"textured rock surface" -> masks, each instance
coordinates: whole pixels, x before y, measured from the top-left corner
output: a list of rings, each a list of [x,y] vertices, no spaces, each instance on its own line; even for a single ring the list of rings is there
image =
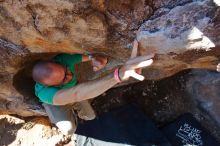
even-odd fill
[[[218,86],[220,74],[215,72],[200,70],[192,70],[194,71],[187,70],[170,77],[156,81],[148,80],[130,85],[112,89],[96,98],[92,103],[98,115],[126,104],[134,104],[141,108],[147,116],[153,120],[159,128],[172,122],[177,118],[184,113],[189,112],[220,142],[220,135],[219,124],[216,126],[216,117],[219,118],[218,114],[214,117],[211,113],[218,113],[217,109],[219,101],[217,97],[218,95]],[[56,145],[61,145],[70,141],[70,138],[62,136],[54,127],[50,126],[49,121],[45,118],[39,117],[21,118],[5,115],[0,115],[0,145],[32,146],[41,144],[42,145],[55,145],[55,143],[60,143]],[[207,89],[211,87],[211,91]],[[202,103],[198,101],[202,99]]]
[[[156,53],[155,61],[152,67],[143,71],[147,79],[160,79],[174,74],[182,70],[189,68],[196,68],[215,69],[220,57],[220,7],[210,0],[200,0],[196,1],[188,0],[156,0],[152,1],[138,0],[58,0],[49,0],[45,1],[41,0],[24,0],[20,1],[6,0],[0,0],[0,68],[0,96],[1,104],[0,109],[25,116],[43,114],[42,108],[38,105],[36,99],[33,94],[33,82],[30,75],[31,67],[36,60],[51,57],[57,52],[82,53],[89,51],[95,53],[103,53],[110,57],[111,59],[107,67],[102,71],[95,74],[93,72],[88,78],[93,79],[102,75],[116,66],[122,64],[129,56],[131,49],[131,44],[137,33],[137,37],[140,43],[140,54]]]
[[[190,113],[214,136],[220,141],[220,136],[219,109],[219,85],[220,73],[215,72],[211,71],[194,69],[190,69],[181,72],[170,77],[155,81],[153,80],[148,80],[130,85],[125,86],[112,89],[101,95],[92,101],[93,105],[98,114],[100,114],[122,106],[128,104],[134,104],[139,107],[145,112],[146,116],[150,118],[155,122],[158,127],[163,127],[171,123],[180,116],[185,113]]]
[[[40,118],[24,119],[17,117],[6,115],[0,115],[0,122],[1,126],[0,129],[0,133],[1,137],[0,138],[0,145],[15,146],[38,146],[40,145],[44,146],[48,145],[50,146],[61,145],[61,143],[65,144],[64,143],[69,141],[71,139],[68,137],[64,137],[55,127],[51,128],[49,121],[46,118],[42,117]]]
[[[188,90],[188,93],[196,100],[197,104],[202,110],[206,112],[214,118],[215,122],[217,122],[219,126],[220,124],[220,111],[219,113],[220,100],[219,95],[220,97],[220,73],[215,72],[199,71],[194,71],[193,73],[192,71],[192,76],[190,80],[188,81],[186,85]]]
[[[204,50],[208,51],[211,48],[216,46],[220,43],[218,31],[220,29],[218,24],[217,17],[219,17],[219,9],[215,8],[209,1],[193,1],[195,2],[187,3],[182,6],[178,6],[171,9],[160,9],[155,12],[155,14],[162,13],[159,11],[164,11],[159,18],[157,14],[153,16],[141,26],[140,31],[138,38],[142,42],[143,48],[150,48],[155,49],[158,53],[162,54],[166,54],[171,52],[177,54],[179,54],[189,50],[195,49],[200,50]],[[217,35],[212,36],[216,29]]]

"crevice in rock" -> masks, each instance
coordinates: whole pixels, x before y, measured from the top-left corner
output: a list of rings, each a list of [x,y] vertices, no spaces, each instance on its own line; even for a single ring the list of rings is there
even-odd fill
[[[32,70],[33,66],[37,61],[42,60],[47,60],[51,58],[57,54],[58,53],[33,53],[28,55],[24,57],[28,59],[22,64],[24,64],[23,68],[22,68],[14,75],[13,80],[13,84],[14,86],[21,95],[23,95],[27,101],[36,98],[34,94],[34,85],[35,83],[32,78]]]
[[[26,8],[28,12],[29,12],[32,17],[32,24],[36,31],[41,35],[43,35],[39,28],[38,29],[39,17],[37,14],[37,13],[34,12],[32,8],[31,8],[28,4]]]
[[[153,20],[169,13],[170,11],[178,6],[183,6],[190,3],[194,2],[196,1],[190,0],[183,0],[181,1],[181,0],[179,1],[175,4],[172,5],[168,4],[158,8],[155,8],[155,6],[153,6],[153,10],[154,14],[148,19],[144,20],[143,23],[149,20]]]
[[[1,49],[4,49],[12,55],[18,55],[18,53],[23,55],[29,53],[29,50],[19,45],[17,45],[13,43],[10,42],[10,41],[0,38],[0,43]]]
[[[34,28],[41,34],[42,34],[38,27],[38,22],[39,20],[38,15],[34,14],[36,15],[32,15],[33,23]]]
[[[14,75],[13,81],[13,85],[20,94],[23,95],[25,101],[37,98],[34,95],[34,86],[35,84],[31,76],[31,74],[32,64],[28,64],[30,65],[26,65],[22,70],[18,71],[18,73]]]

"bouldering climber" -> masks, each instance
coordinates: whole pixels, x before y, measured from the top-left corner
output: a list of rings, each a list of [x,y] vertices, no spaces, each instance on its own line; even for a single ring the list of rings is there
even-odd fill
[[[74,65],[78,63],[91,60],[92,62],[94,72],[101,69],[107,64],[107,58],[102,56],[93,55],[69,54],[60,54],[56,56],[50,61],[41,61],[36,64],[33,68],[32,74],[33,78],[36,82],[35,87],[35,92],[36,96],[40,99],[52,123],[54,123],[60,130],[65,135],[74,133],[76,129],[77,122],[77,118],[74,114],[73,109],[77,111],[78,117],[79,117],[85,120],[91,120],[95,118],[95,113],[88,101],[90,99],[98,96],[115,85],[132,77],[139,80],[144,80],[144,76],[141,75],[141,68],[143,68],[151,65],[153,61],[152,59],[154,55],[150,54],[145,56],[137,56],[138,48],[138,42],[135,40],[133,44],[133,48],[131,54],[131,58],[121,67],[115,69],[113,73],[95,80],[77,84],[77,76],[75,70]]]

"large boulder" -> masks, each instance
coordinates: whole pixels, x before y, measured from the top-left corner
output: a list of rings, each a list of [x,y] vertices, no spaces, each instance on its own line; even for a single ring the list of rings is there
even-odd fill
[[[151,53],[155,53],[154,64],[143,72],[147,79],[159,79],[170,76],[184,69],[192,68],[215,69],[220,57],[220,8],[218,4],[211,0],[200,0],[196,1],[188,0],[155,0],[151,1],[137,0],[68,0],[49,0],[45,1],[41,0],[28,0],[16,1],[0,0],[0,68],[0,98],[1,104],[0,109],[5,112],[18,114],[24,116],[45,115],[35,96],[33,89],[34,83],[31,77],[31,67],[38,59],[47,59],[52,57],[57,53],[63,52],[70,53],[84,53],[88,52],[97,53],[101,53],[109,56],[110,60],[106,68],[97,73],[93,73],[89,68],[79,68],[79,74],[87,77],[87,79],[94,79],[103,75],[124,62],[129,58],[131,51],[133,39],[137,36],[139,43],[140,55]],[[89,76],[85,75],[85,69]]]

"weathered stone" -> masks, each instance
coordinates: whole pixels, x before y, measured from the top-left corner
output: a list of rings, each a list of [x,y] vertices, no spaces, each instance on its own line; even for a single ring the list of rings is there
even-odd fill
[[[74,1],[61,1],[57,0],[56,2],[52,1],[18,1],[14,2],[6,1],[2,2],[0,6],[1,8],[0,14],[1,24],[1,36],[15,43],[20,45],[25,46],[32,52],[78,52],[82,52],[84,45],[88,47],[101,47],[105,44],[106,34],[106,25],[104,25],[104,21],[102,19],[102,14],[97,14],[98,12],[91,11],[87,12],[83,15],[79,15],[88,9],[89,4],[85,1],[78,2],[74,3]],[[82,50],[79,50],[80,47]]]
[[[161,78],[161,73],[164,78],[166,73],[171,74],[178,72],[181,70],[189,68],[198,68],[215,69],[216,65],[219,60],[220,53],[219,48],[220,38],[219,40],[220,32],[219,21],[217,22],[219,18],[219,9],[213,2],[209,1],[186,1],[181,3],[177,0],[175,4],[169,3],[166,0],[166,4],[161,2],[161,5],[164,5],[165,9],[163,14],[158,13],[159,16],[154,16],[149,20],[142,24],[138,31],[137,38],[140,42],[141,47],[140,54],[148,54],[154,52],[159,56],[155,61],[153,68],[156,68],[156,79]],[[151,70],[148,75],[151,79]],[[160,2],[155,1],[156,4]],[[159,8],[162,6],[156,6]]]
[[[209,51],[212,48],[220,44],[220,39],[218,38],[220,34],[218,22],[215,21],[219,15],[219,10],[214,4],[209,1],[197,1],[189,3],[182,6],[175,7],[166,14],[156,18],[147,21],[140,27],[138,35],[138,41],[139,39],[143,48],[142,52],[148,52],[148,49],[154,49],[155,53],[163,54],[174,53],[179,54],[192,49]],[[215,36],[211,34],[215,31]],[[210,30],[211,26],[213,28]]]
[[[208,113],[215,121],[216,122],[220,125],[220,114],[219,110],[220,102],[220,73],[216,72],[200,71],[193,71],[191,76],[192,76],[187,82],[186,84],[187,90],[190,96],[196,101],[199,108]]]
[[[88,51],[95,53],[101,53],[109,56],[109,62],[105,69],[96,73],[91,72],[90,68],[83,67],[82,71],[78,70],[80,74],[90,80],[105,75],[115,67],[122,64],[129,58],[131,51],[131,44],[137,33],[140,49],[140,55],[148,54],[153,52],[156,53],[154,60],[154,64],[143,72],[147,79],[161,79],[172,75],[184,69],[193,68],[215,69],[220,57],[220,8],[210,0],[202,0],[198,1],[186,0],[157,0],[153,1],[135,0],[65,0],[49,0],[45,1],[41,0],[34,0],[11,1],[2,0],[0,3],[0,60],[0,99],[5,105],[0,108],[20,115],[43,114],[41,107],[39,107],[33,91],[33,87],[34,83],[30,75],[32,66],[38,59],[48,59],[61,52],[74,53],[84,53]],[[87,72],[89,75],[82,74]]]

